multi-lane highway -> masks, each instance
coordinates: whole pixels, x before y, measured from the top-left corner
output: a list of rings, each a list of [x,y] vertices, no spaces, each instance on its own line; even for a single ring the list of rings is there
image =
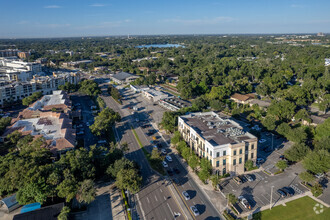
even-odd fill
[[[134,201],[137,208],[137,212],[133,212],[133,217],[143,219],[165,219],[169,220],[174,218],[179,219],[192,219],[188,216],[186,217],[178,202],[173,196],[169,182],[153,172],[149,166],[148,162],[138,144],[131,130],[131,126],[135,127],[134,120],[129,111],[121,106],[110,97],[108,96],[101,97],[104,99],[108,107],[112,108],[121,114],[122,121],[116,125],[116,134],[121,143],[127,142],[129,147],[129,152],[126,153],[126,157],[135,161],[139,164],[144,181],[144,185],[140,192],[137,193]]]

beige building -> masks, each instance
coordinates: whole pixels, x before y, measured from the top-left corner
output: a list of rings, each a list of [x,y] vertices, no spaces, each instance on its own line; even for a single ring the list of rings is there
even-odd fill
[[[178,129],[184,139],[196,154],[201,158],[207,158],[211,163],[215,171],[222,175],[226,173],[233,175],[244,173],[244,165],[246,161],[251,160],[255,163],[257,156],[257,145],[258,141],[256,137],[249,133],[244,131],[242,127],[236,122],[223,114],[221,117],[215,112],[207,112],[203,113],[193,113],[178,117]]]

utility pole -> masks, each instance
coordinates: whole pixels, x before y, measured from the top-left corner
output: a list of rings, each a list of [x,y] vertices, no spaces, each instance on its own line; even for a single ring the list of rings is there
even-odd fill
[[[273,190],[274,186],[271,186],[271,192],[270,205],[270,211],[272,207],[272,202]]]

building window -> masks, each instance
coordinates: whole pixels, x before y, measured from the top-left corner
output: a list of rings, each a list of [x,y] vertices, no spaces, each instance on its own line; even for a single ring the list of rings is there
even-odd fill
[[[212,156],[212,151],[210,151],[210,156]]]
[[[251,153],[251,159],[253,159],[254,155],[255,154]]]
[[[242,154],[242,149],[240,149],[239,152],[239,154]]]
[[[236,150],[234,150],[234,157],[236,154]]]
[[[219,167],[219,161],[216,161],[216,167]]]
[[[212,159],[210,159],[210,163],[212,164]]]
[[[223,159],[223,166],[227,165],[226,164],[226,159]]]
[[[251,147],[251,149],[254,149],[254,144],[252,144]]]
[[[226,151],[223,151],[223,156],[226,156]]]
[[[226,168],[223,168],[223,170],[222,175],[226,174]]]
[[[206,148],[207,152],[208,154],[208,148]]]
[[[233,165],[236,165],[236,159],[233,159]]]
[[[242,158],[239,158],[239,164],[242,164]]]
[[[219,157],[220,155],[220,153],[218,151],[216,154],[216,157]]]
[[[248,151],[248,145],[245,146],[245,151]]]

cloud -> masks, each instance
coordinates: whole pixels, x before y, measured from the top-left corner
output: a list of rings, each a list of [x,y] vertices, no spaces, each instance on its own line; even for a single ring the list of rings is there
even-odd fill
[[[22,25],[30,23],[30,21],[24,20],[20,21],[16,24]]]
[[[186,25],[212,25],[221,23],[230,22],[236,19],[232,18],[233,17],[215,17],[215,18],[197,19],[167,19],[163,20],[163,22],[180,23]]]
[[[55,5],[47,5],[49,6],[44,6],[44,8],[50,9],[54,9],[61,8],[61,6]]]
[[[103,7],[107,5],[103,4],[96,3],[88,6],[93,7]]]
[[[291,7],[294,8],[304,8],[304,6],[302,5],[292,4]]]

